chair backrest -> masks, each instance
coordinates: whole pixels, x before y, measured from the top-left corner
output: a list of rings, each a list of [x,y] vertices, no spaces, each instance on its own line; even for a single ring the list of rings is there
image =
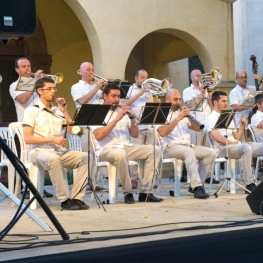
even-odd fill
[[[0,137],[5,140],[6,143],[9,147],[15,154],[16,156],[17,154],[15,145],[13,145],[11,134],[10,135],[9,128],[7,127],[0,127]],[[2,150],[1,149],[0,157],[0,159],[1,157],[0,162],[4,162],[9,160],[8,159]]]
[[[32,162],[31,161],[30,154],[31,146],[26,144],[24,138],[23,131],[23,127],[21,122],[14,122],[9,124],[9,129],[12,140],[13,145],[15,145],[15,135],[17,135],[19,140],[20,146],[20,159],[24,164]]]
[[[248,124],[248,128],[251,134],[253,142],[257,142],[253,129],[251,125],[252,124]]]
[[[69,146],[69,149],[72,150],[78,151],[82,151],[82,147],[81,140],[80,136],[76,135],[72,135],[68,133],[67,134],[67,138]]]

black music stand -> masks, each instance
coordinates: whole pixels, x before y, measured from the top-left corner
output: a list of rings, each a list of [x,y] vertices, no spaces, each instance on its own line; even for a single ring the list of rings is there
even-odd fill
[[[88,134],[88,170],[87,183],[84,182],[79,192],[88,185],[89,185],[96,201],[99,207],[100,207],[100,203],[103,208],[105,212],[106,211],[95,191],[90,176],[90,130],[89,126],[99,126],[106,125],[105,121],[104,121],[107,115],[109,110],[111,107],[111,105],[91,104],[83,104],[74,119],[74,125],[78,125],[87,126]]]
[[[170,198],[172,198],[171,197],[167,190],[162,183],[159,172],[156,168],[155,157],[155,138],[154,125],[159,124],[168,124],[167,119],[171,107],[171,103],[151,103],[147,102],[144,108],[141,119],[139,123],[139,124],[150,125],[151,125],[153,130],[153,134],[154,142],[153,140],[154,162],[153,178],[152,181],[151,186],[153,186],[154,178],[157,177],[160,183],[167,193]],[[146,201],[148,197],[148,193],[146,199]]]
[[[118,85],[120,89],[120,98],[123,99],[129,99],[128,93],[130,86],[131,88],[132,83],[127,81],[123,81],[118,84]]]
[[[227,133],[227,129],[228,129],[232,121],[233,121],[236,110],[223,110],[216,123],[214,129],[226,129],[226,135],[224,136],[226,139],[226,154],[225,158],[227,161],[227,170],[226,177],[224,181],[217,191],[214,194],[215,198],[217,198],[224,186],[227,184],[226,191],[229,192],[230,192],[230,185],[231,181],[235,186],[235,184],[247,191],[249,191],[247,189],[238,183],[230,177],[229,172],[229,167],[228,148],[227,140],[228,138]]]

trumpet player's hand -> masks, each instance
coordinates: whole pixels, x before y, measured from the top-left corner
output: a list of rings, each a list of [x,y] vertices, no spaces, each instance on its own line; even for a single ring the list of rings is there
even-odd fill
[[[140,89],[140,93],[141,95],[144,94],[147,90],[147,85],[145,85]]]
[[[178,116],[179,119],[182,119],[190,115],[190,113],[188,109],[184,106],[183,106]]]
[[[44,71],[40,69],[34,73],[36,77],[39,77],[43,72]]]
[[[103,85],[104,87],[107,83],[105,80],[101,79],[100,79],[97,83],[96,87],[98,90],[103,88]]]
[[[68,140],[62,137],[53,137],[52,139],[53,143],[54,143],[62,147],[66,147],[67,141]]]

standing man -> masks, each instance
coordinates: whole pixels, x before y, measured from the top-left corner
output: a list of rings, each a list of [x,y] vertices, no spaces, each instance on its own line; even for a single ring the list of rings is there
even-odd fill
[[[44,77],[38,80],[35,85],[35,88],[40,97],[37,107],[30,107],[26,109],[23,122],[24,130],[24,136],[26,144],[32,144],[31,157],[32,162],[40,168],[49,172],[57,197],[61,203],[61,207],[66,210],[82,210],[90,208],[82,201],[85,194],[85,187],[80,191],[84,184],[87,177],[88,165],[88,154],[83,152],[73,151],[69,151],[65,149],[67,141],[63,136],[62,125],[67,122],[72,122],[67,110],[65,100],[61,98],[57,98],[58,107],[54,107],[52,103],[55,99],[55,94],[56,90],[54,82],[52,79]],[[68,190],[64,182],[64,176],[63,167],[74,169],[78,168],[72,191],[72,200],[68,196]],[[66,131],[71,132],[71,127],[68,126]]]
[[[102,87],[106,84],[104,80],[100,79],[96,84],[93,83],[94,67],[90,62],[83,62],[80,66],[78,73],[80,74],[82,79],[71,87],[71,94],[75,103],[77,108],[80,108],[84,104],[102,104]],[[92,168],[91,177],[92,180],[96,185],[95,191],[101,191],[105,189],[97,185],[99,178],[99,174],[96,178],[96,166],[94,161]],[[89,135],[87,129],[85,129],[85,133],[81,136],[82,146],[82,151],[87,152],[89,151],[88,138]],[[89,186],[87,190],[90,190]]]
[[[255,98],[255,104],[257,107],[257,112],[252,116],[251,121],[251,125],[257,142],[263,142],[263,94],[258,94]]]
[[[144,106],[145,106],[146,102],[160,102],[158,96],[152,94],[146,90],[147,86],[141,87],[143,82],[148,79],[148,74],[143,68],[135,73],[135,82],[129,89],[127,96],[130,98],[126,101],[126,105],[130,106],[132,111],[136,116],[140,116]],[[153,131],[151,127],[147,125],[138,125],[139,131],[139,138],[131,138],[131,142],[142,145],[144,144],[147,145],[153,144]],[[137,181],[138,175],[137,166],[133,165],[130,169],[132,184],[132,188],[135,189],[137,188]]]
[[[241,163],[243,171],[243,177],[245,185],[247,190],[251,192],[257,187],[254,183],[252,171],[251,166],[251,159],[263,155],[263,143],[242,143],[240,142],[242,138],[244,130],[247,124],[245,117],[240,119],[239,127],[238,132],[233,121],[230,124],[228,129],[213,129],[222,111],[227,109],[228,103],[228,98],[226,93],[221,91],[215,91],[212,96],[212,101],[214,108],[213,112],[208,116],[205,123],[205,127],[207,131],[211,137],[215,147],[218,151],[218,157],[225,157],[227,152],[229,158],[237,159],[241,159]],[[245,193],[249,193],[248,191]]]
[[[211,99],[211,94],[212,94],[210,89],[205,87],[204,85],[202,86],[199,85],[199,81],[200,77],[202,74],[200,70],[194,69],[190,74],[190,76],[192,83],[188,88],[184,89],[183,94],[183,98],[184,102],[190,110],[194,105],[194,104],[199,102],[203,105],[202,106],[203,111],[191,111],[196,120],[197,120],[201,123],[204,123],[205,119],[211,112],[210,106],[212,106]],[[210,147],[209,146],[208,140],[204,131],[203,130],[199,132],[193,131],[190,132],[191,136],[191,143],[195,145],[204,146]]]
[[[205,199],[210,196],[204,191],[203,185],[208,173],[211,172],[212,166],[216,157],[216,153],[213,149],[206,147],[194,145],[191,144],[189,130],[190,129],[200,132],[200,127],[191,119],[186,117],[190,115],[189,111],[185,106],[180,109],[181,103],[181,96],[178,90],[170,88],[166,94],[166,102],[171,103],[171,110],[167,118],[170,122],[168,125],[158,126],[157,130],[159,134],[162,146],[164,158],[176,158],[184,161],[185,163],[188,174],[191,180],[191,185],[188,192],[194,193],[194,198]],[[199,169],[197,166],[196,159],[199,159]]]
[[[17,119],[18,123],[23,121],[24,113],[25,109],[32,106],[36,103],[37,103],[39,99],[39,95],[35,92],[25,91],[16,91],[15,89],[17,85],[17,81],[12,83],[10,86],[9,91],[12,98],[14,102],[16,109]],[[15,61],[15,65],[14,66],[15,70],[19,76],[20,77],[24,76],[25,77],[30,77],[31,69],[31,65],[29,60],[25,57],[20,57]],[[50,193],[45,190],[44,191],[44,197],[53,197],[53,194]],[[43,71],[44,70],[39,69],[35,74],[35,76],[39,76]],[[29,192],[28,192],[24,198],[29,199]],[[24,188],[24,184],[23,182],[23,186]]]
[[[130,144],[129,136],[135,138],[139,136],[139,131],[136,120],[133,115],[129,115],[130,108],[126,105],[124,105],[119,109],[120,95],[120,89],[115,83],[111,83],[104,88],[103,93],[104,104],[111,104],[111,109],[108,113],[105,119],[107,126],[99,127],[94,127],[93,134],[96,140],[96,154],[99,158],[100,161],[108,161],[115,165],[123,188],[124,202],[128,204],[132,204],[135,203],[132,191],[132,187],[128,167],[128,160],[136,161],[140,160],[144,161],[144,173],[142,179],[141,193],[139,195],[139,202],[160,202],[164,200],[156,197],[151,193],[152,182],[154,174],[154,161],[156,164],[156,170],[160,171],[161,161],[161,150],[157,145],[155,148],[155,157],[153,150],[153,145],[148,145]]]

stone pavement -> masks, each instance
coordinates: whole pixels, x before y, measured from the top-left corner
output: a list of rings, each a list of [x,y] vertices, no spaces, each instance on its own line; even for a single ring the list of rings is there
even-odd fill
[[[96,201],[90,201],[90,194],[86,194],[85,202],[90,206],[90,210],[78,211],[60,211],[59,203],[55,197],[45,200],[60,223],[70,237],[70,241],[63,241],[61,237],[42,209],[31,210],[55,231],[51,233],[45,232],[30,218],[26,214],[22,217],[0,244],[0,261],[64,252],[105,247],[187,236],[204,234],[256,227],[261,227],[263,221],[261,216],[252,213],[245,199],[244,189],[237,189],[236,194],[231,194],[223,190],[217,199],[212,195],[216,189],[214,186],[211,198],[204,200],[196,199],[187,191],[189,186],[184,184],[181,188],[181,196],[173,198],[173,203],[162,187],[158,196],[165,200],[160,203],[136,203],[132,205],[123,204],[123,196],[119,187],[119,198],[115,204],[105,205],[106,212],[97,206]],[[16,211],[16,207],[11,207],[11,199],[7,199],[0,204],[0,232],[9,223]],[[168,190],[173,190],[173,183],[164,178],[163,182]],[[101,201],[106,201],[108,197],[107,193],[97,192]],[[53,186],[49,186],[44,188],[54,194]],[[137,202],[139,191],[134,189],[134,196]],[[0,199],[3,195],[0,190]]]

